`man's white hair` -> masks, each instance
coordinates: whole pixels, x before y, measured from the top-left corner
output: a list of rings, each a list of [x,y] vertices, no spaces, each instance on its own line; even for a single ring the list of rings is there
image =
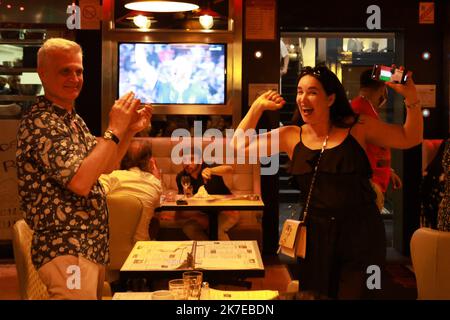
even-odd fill
[[[55,53],[62,53],[60,52],[76,54],[81,53],[82,55],[82,50],[80,46],[75,42],[66,39],[60,38],[51,38],[44,42],[44,43],[38,52],[38,67],[43,67],[44,63],[48,58],[50,56]]]

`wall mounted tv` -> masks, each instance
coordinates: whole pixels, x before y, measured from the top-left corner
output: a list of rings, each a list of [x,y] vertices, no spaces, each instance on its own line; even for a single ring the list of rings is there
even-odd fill
[[[118,53],[119,65],[118,93],[119,97],[131,90],[135,92],[137,97],[144,103],[161,104],[189,104],[212,105],[224,105],[226,100],[226,44],[170,43],[124,43],[119,43]]]

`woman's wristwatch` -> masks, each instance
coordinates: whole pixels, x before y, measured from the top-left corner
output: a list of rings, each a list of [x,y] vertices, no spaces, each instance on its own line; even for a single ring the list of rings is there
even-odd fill
[[[105,140],[111,140],[117,144],[118,145],[120,141],[118,137],[114,134],[112,130],[108,129],[107,129],[104,134],[103,137]]]

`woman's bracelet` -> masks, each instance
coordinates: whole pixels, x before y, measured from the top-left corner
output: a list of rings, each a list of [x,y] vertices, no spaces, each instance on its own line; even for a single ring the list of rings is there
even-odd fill
[[[420,100],[415,101],[417,102],[411,103],[407,103],[407,102],[405,99],[404,102],[406,106],[406,107],[411,109],[413,108],[420,107],[421,105],[421,104]]]

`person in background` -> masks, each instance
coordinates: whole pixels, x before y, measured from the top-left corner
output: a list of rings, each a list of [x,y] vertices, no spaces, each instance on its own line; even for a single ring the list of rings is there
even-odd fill
[[[208,103],[208,92],[206,83],[205,83],[194,77],[194,71],[195,67],[187,55],[179,55],[174,60],[172,64],[170,88],[169,101],[167,102],[174,103],[204,104]]]
[[[143,241],[154,240],[149,234],[149,229],[150,223],[154,214],[154,209],[158,206],[162,190],[160,174],[155,161],[152,157],[152,150],[149,142],[142,139],[134,139],[131,142],[128,150],[121,162],[120,170],[116,170],[109,174],[100,176],[100,181],[107,195],[121,194],[134,196],[141,200],[144,210],[134,236],[134,241]]]
[[[92,135],[83,120],[76,112],[75,101],[79,95],[83,84],[83,59],[81,47],[75,42],[60,38],[50,38],[39,48],[37,70],[46,95],[38,97],[35,104],[23,115],[18,129],[16,159],[20,204],[26,220],[33,232],[31,251],[32,261],[48,291],[50,299],[94,299],[101,298],[105,270],[104,266],[109,262],[109,236],[108,217],[105,195],[98,179],[101,174],[110,172],[117,167],[127,149],[132,137],[138,132],[148,126],[151,116],[151,105],[138,110],[141,101],[135,99],[132,92],[127,93],[114,103],[109,114],[108,128],[102,138],[97,138]],[[74,265],[79,269],[79,285],[68,286],[69,277],[73,275]]]
[[[303,68],[298,78],[296,102],[305,124],[301,126],[284,126],[256,136],[255,139],[237,139],[241,133],[255,128],[263,112],[278,110],[285,104],[285,100],[276,92],[268,91],[256,99],[235,132],[231,145],[240,153],[244,148],[250,155],[254,152],[253,148],[266,150],[269,156],[275,152],[271,147],[270,139],[277,139],[279,145],[276,152],[286,152],[292,162],[292,173],[295,177],[300,188],[300,203],[310,202],[305,222],[307,227],[306,257],[300,258],[300,269],[299,280],[303,291],[308,291],[315,298],[352,299],[367,298],[377,290],[369,291],[367,286],[368,276],[367,271],[369,266],[375,265],[380,268],[382,278],[386,252],[386,243],[384,225],[375,201],[376,196],[370,184],[371,168],[365,150],[368,143],[389,148],[407,149],[421,143],[423,132],[423,119],[416,89],[410,71],[406,84],[386,83],[405,98],[406,118],[404,125],[392,125],[371,117],[354,114],[343,86],[335,74],[326,67],[320,65],[313,68],[309,67]]]
[[[400,178],[391,167],[391,153],[389,148],[379,146],[368,143],[366,146],[366,152],[373,172],[372,179],[372,184],[377,195],[377,205],[381,212],[383,212],[386,192],[390,181],[394,190],[402,188],[402,182]],[[380,119],[379,114],[380,110],[384,107],[387,101],[387,88],[385,82],[372,79],[372,68],[362,72],[360,76],[360,86],[359,95],[350,102],[353,110],[356,114],[363,115],[376,119]]]
[[[6,85],[8,82],[7,78],[3,77],[0,76],[0,94],[8,94],[8,88],[6,88]]]
[[[447,139],[436,139],[432,140],[424,140],[422,144],[422,154],[423,168],[422,179],[420,188],[421,200],[421,226],[425,227],[429,227],[433,229],[437,229],[438,223],[438,217],[439,207],[443,199],[445,187],[445,171],[443,165],[443,159],[445,154],[446,142]]]
[[[282,40],[280,38],[280,56],[281,60],[280,75],[282,76],[286,74],[288,70],[289,59],[289,55],[288,50],[286,46]]]
[[[24,105],[24,102],[18,102],[18,103],[10,101],[0,99],[0,117],[3,119],[20,119],[22,110],[22,105]],[[0,95],[19,94],[18,88],[14,81],[12,81],[12,85],[16,87],[16,89],[11,90],[8,83],[11,78],[12,77],[17,77],[19,84],[21,79],[17,76],[13,76],[6,78],[0,76]],[[8,84],[8,88],[6,85]]]
[[[356,52],[361,52],[364,50],[364,46],[362,41],[360,39],[356,38],[351,38],[348,40],[347,47],[347,51]]]
[[[224,195],[229,195],[231,192],[224,182],[223,177],[226,174],[232,174],[233,168],[228,165],[210,166],[203,162],[201,150],[194,148],[189,155],[183,155],[183,170],[177,174],[176,181],[179,193],[183,194],[183,187],[181,182],[182,176],[189,176],[191,185],[193,189],[193,194],[197,193],[202,186],[208,194],[213,195],[217,194]],[[178,219],[188,219],[183,227],[183,231],[190,239],[197,240],[209,240],[208,236],[204,232],[208,225],[208,219],[205,214],[195,211],[180,211],[177,216]],[[220,211],[218,218],[218,240],[230,240],[228,232],[239,220],[239,212],[235,211]]]
[[[19,95],[20,93],[19,87],[21,81],[20,76],[14,75],[8,77],[8,81],[9,89],[8,94],[11,95]]]
[[[445,144],[444,154],[443,156],[442,165],[444,172],[444,179],[445,187],[441,203],[440,204],[438,214],[438,230],[443,231],[450,231],[450,139],[448,139],[444,142]]]

